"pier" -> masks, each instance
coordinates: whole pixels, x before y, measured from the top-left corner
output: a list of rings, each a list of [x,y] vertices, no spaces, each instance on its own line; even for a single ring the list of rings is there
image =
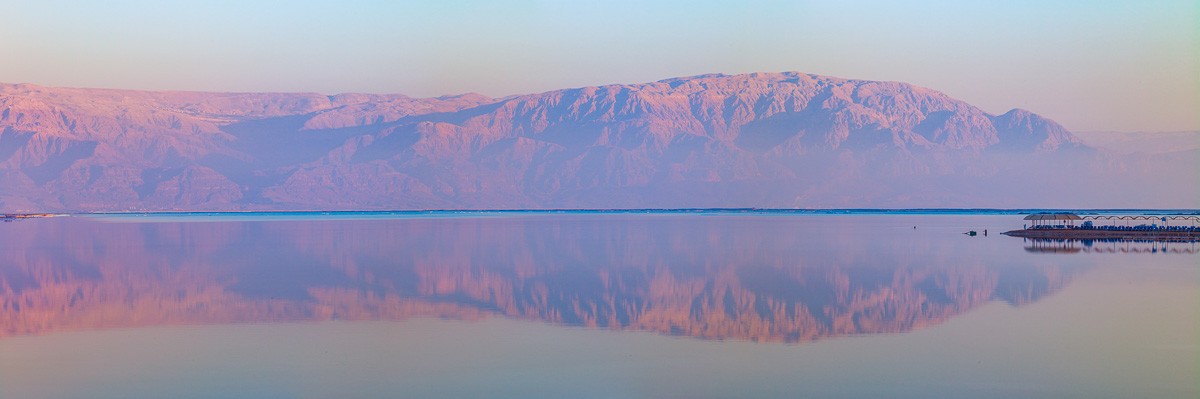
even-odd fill
[[[1023,219],[1029,222],[1020,230],[1007,231],[1001,234],[1017,237],[1041,239],[1078,240],[1146,240],[1169,241],[1200,241],[1200,216],[1181,215],[1165,216],[1141,215],[1089,215],[1081,216],[1071,213],[1040,213],[1027,216]]]

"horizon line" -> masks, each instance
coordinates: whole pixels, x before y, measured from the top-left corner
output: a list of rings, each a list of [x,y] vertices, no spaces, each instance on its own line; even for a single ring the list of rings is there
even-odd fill
[[[1124,212],[1149,211],[1200,214],[1200,208],[1193,209],[1187,208],[1039,208],[1035,207],[1009,208],[769,208],[740,207],[736,208],[560,208],[526,209],[513,208],[499,209],[405,209],[383,210],[197,210],[100,211],[94,212],[29,212],[3,213],[5,217],[17,215],[127,215],[150,214],[237,214],[260,213],[296,214],[303,213],[365,213],[369,214],[402,213],[558,213],[581,212],[604,213],[667,213],[700,212],[776,213],[836,213],[843,212],[866,213],[877,212],[881,213],[896,212],[933,212],[962,211],[996,213],[1018,213],[1060,211],[1080,213],[1091,212]]]

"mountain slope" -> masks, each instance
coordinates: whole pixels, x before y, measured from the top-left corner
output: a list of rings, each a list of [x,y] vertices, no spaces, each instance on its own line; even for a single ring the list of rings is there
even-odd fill
[[[706,75],[639,84],[575,88],[494,100],[477,94],[420,99],[397,95],[238,94],[45,88],[31,85],[0,85],[0,210],[146,210],[509,208],[1032,206],[1088,206],[1090,182],[1076,175],[1115,165],[1112,160],[1097,161],[1095,153],[1055,122],[1020,109],[996,116],[932,90],[901,83],[851,80],[789,72],[772,74]],[[1050,196],[1012,188],[1030,174],[1057,184]],[[1123,206],[1137,199],[1115,196],[1094,206]],[[1166,203],[1195,203],[1196,194],[1184,192]]]

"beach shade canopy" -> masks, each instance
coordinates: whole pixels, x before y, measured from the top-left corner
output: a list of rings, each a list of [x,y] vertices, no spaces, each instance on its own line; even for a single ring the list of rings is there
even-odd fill
[[[1033,220],[1037,221],[1054,220],[1082,220],[1083,218],[1075,214],[1071,213],[1039,213],[1037,214],[1031,214],[1025,217],[1024,220]]]

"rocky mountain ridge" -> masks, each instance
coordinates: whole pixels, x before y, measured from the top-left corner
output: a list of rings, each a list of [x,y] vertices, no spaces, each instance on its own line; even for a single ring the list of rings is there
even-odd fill
[[[0,85],[0,210],[19,211],[319,209],[469,209],[514,208],[1036,206],[1027,195],[991,189],[1047,162],[1073,157],[1079,170],[1094,167],[1090,149],[1056,122],[1020,109],[995,116],[937,91],[897,82],[875,82],[787,72],[674,78],[648,83],[576,88],[497,99],[475,94],[418,99],[401,95],[272,93],[211,93],[49,88],[31,85]]]

